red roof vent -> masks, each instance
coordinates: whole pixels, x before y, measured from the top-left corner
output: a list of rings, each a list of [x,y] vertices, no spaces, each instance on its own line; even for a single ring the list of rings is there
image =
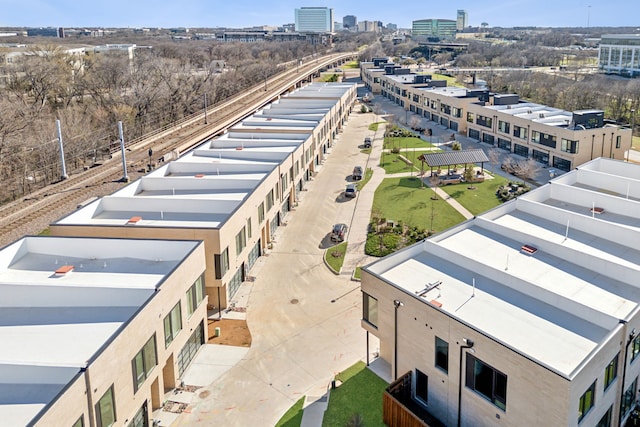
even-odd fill
[[[591,212],[597,214],[601,214],[605,212],[604,208],[600,207],[594,207],[590,209]]]
[[[530,245],[523,245],[521,248],[522,251],[529,254],[533,254],[537,252],[537,248]]]
[[[142,220],[142,217],[140,216],[133,216],[135,217],[131,217],[128,221],[127,224],[130,224],[134,225],[138,223],[138,222]]]
[[[60,276],[66,275],[66,274],[71,272],[74,270],[74,266],[70,265],[65,265],[63,266],[62,266],[55,271],[55,275]]]
[[[431,300],[430,303],[431,304],[439,308],[443,307],[442,306],[442,303],[441,303],[436,300]]]
[[[241,146],[239,147],[234,148],[237,150],[243,150],[243,147]]]
[[[196,173],[195,178],[202,178],[206,175],[202,174],[197,174]]]

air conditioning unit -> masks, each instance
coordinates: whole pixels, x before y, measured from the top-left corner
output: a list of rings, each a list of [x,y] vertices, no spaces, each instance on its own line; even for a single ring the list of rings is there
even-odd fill
[[[544,118],[545,117],[544,113],[539,113],[539,118]]]

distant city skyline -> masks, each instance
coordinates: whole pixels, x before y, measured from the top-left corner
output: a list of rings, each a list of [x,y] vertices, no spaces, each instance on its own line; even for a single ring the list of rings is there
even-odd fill
[[[360,20],[382,21],[385,25],[392,22],[400,28],[410,28],[413,20],[435,18],[455,20],[458,8],[468,10],[470,26],[478,26],[485,21],[491,27],[535,26],[540,27],[601,27],[640,26],[636,14],[630,12],[638,9],[635,0],[617,0],[605,3],[577,1],[561,2],[546,0],[535,2],[523,0],[507,0],[503,2],[480,3],[469,0],[462,0],[444,5],[437,3],[420,3],[401,8],[387,1],[372,0],[368,1],[352,0],[316,2],[284,0],[277,2],[247,0],[241,3],[198,0],[169,1],[165,0],[143,0],[132,2],[119,0],[79,3],[68,0],[0,0],[0,26],[7,27],[161,27],[226,27],[237,28],[263,25],[276,26],[294,22],[294,9],[305,6],[326,6],[334,9],[334,20],[341,22],[344,15],[355,15]]]

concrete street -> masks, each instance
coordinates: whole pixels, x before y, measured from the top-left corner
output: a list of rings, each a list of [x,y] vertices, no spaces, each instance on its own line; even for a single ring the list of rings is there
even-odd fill
[[[361,295],[358,282],[350,281],[350,274],[334,275],[323,264],[323,252],[330,244],[328,236],[333,224],[342,221],[350,226],[350,236],[365,236],[369,218],[353,221],[355,207],[361,200],[343,198],[342,193],[355,165],[366,166],[367,157],[359,149],[374,115],[361,114],[354,109],[348,124],[315,178],[301,194],[299,206],[286,217],[287,225],[277,229],[275,246],[265,257],[261,257],[251,273],[256,281],[245,283],[239,294],[245,294],[246,318],[253,337],[252,346],[243,358],[212,384],[198,390],[189,409],[178,417],[173,426],[217,425],[234,426],[270,426],[275,424],[285,411],[303,396],[323,396],[333,376],[359,360],[366,359],[365,332],[360,328],[361,310]],[[371,336],[371,353],[377,350],[377,341]]]

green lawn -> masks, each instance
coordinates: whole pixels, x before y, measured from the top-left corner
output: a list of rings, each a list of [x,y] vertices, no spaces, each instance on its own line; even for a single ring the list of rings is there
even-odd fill
[[[384,149],[391,149],[395,147],[402,149],[420,148],[424,148],[433,147],[433,144],[416,137],[384,137]]]
[[[380,165],[384,168],[386,173],[389,174],[408,172],[412,171],[416,173],[420,171],[422,166],[420,161],[416,159],[423,153],[431,153],[440,152],[441,150],[422,151],[418,149],[414,150],[410,149],[408,150],[401,150],[401,152],[397,154],[386,152],[381,156],[381,161]],[[409,166],[402,160],[400,160],[399,155],[401,155],[409,160],[413,163],[413,167]],[[429,169],[425,165],[425,170]]]
[[[430,199],[435,193],[426,186],[422,189],[420,181],[417,177],[403,177],[401,178],[388,178],[383,180],[375,193],[372,211],[372,215],[376,215],[397,222],[402,221],[404,224],[438,232],[464,221],[464,217],[442,199],[434,200]],[[433,227],[431,223],[433,207]]]
[[[636,136],[634,136],[632,141],[632,145],[633,149],[638,150],[640,150],[640,137]]]
[[[353,275],[355,279],[361,279],[361,271],[362,267],[358,266],[355,270],[354,275]]]
[[[331,391],[327,409],[324,415],[322,427],[344,427],[354,414],[360,414],[366,427],[385,427],[382,418],[382,397],[384,390],[388,385],[385,381],[369,370],[363,362],[359,362],[341,373],[336,377],[343,383]]]
[[[385,122],[376,122],[369,125],[368,129],[372,131],[377,131],[379,126],[379,124],[383,124]]]
[[[359,68],[359,62],[357,61],[351,61],[341,65],[341,68],[352,68],[354,69]]]
[[[302,397],[285,413],[275,426],[276,427],[300,427],[302,419],[303,413],[303,406],[305,401],[305,397]]]
[[[503,177],[497,175],[493,178],[480,183],[472,183],[476,190],[468,190],[469,184],[464,183],[442,186],[440,188],[457,201],[474,215],[480,214],[502,203],[500,199],[496,196],[496,191],[500,185],[506,184],[509,180]]]
[[[347,247],[347,242],[345,241],[337,245],[329,248],[325,252],[325,260],[336,272],[340,272],[340,270],[343,264],[346,251]],[[335,254],[339,254],[339,256],[334,256]]]

